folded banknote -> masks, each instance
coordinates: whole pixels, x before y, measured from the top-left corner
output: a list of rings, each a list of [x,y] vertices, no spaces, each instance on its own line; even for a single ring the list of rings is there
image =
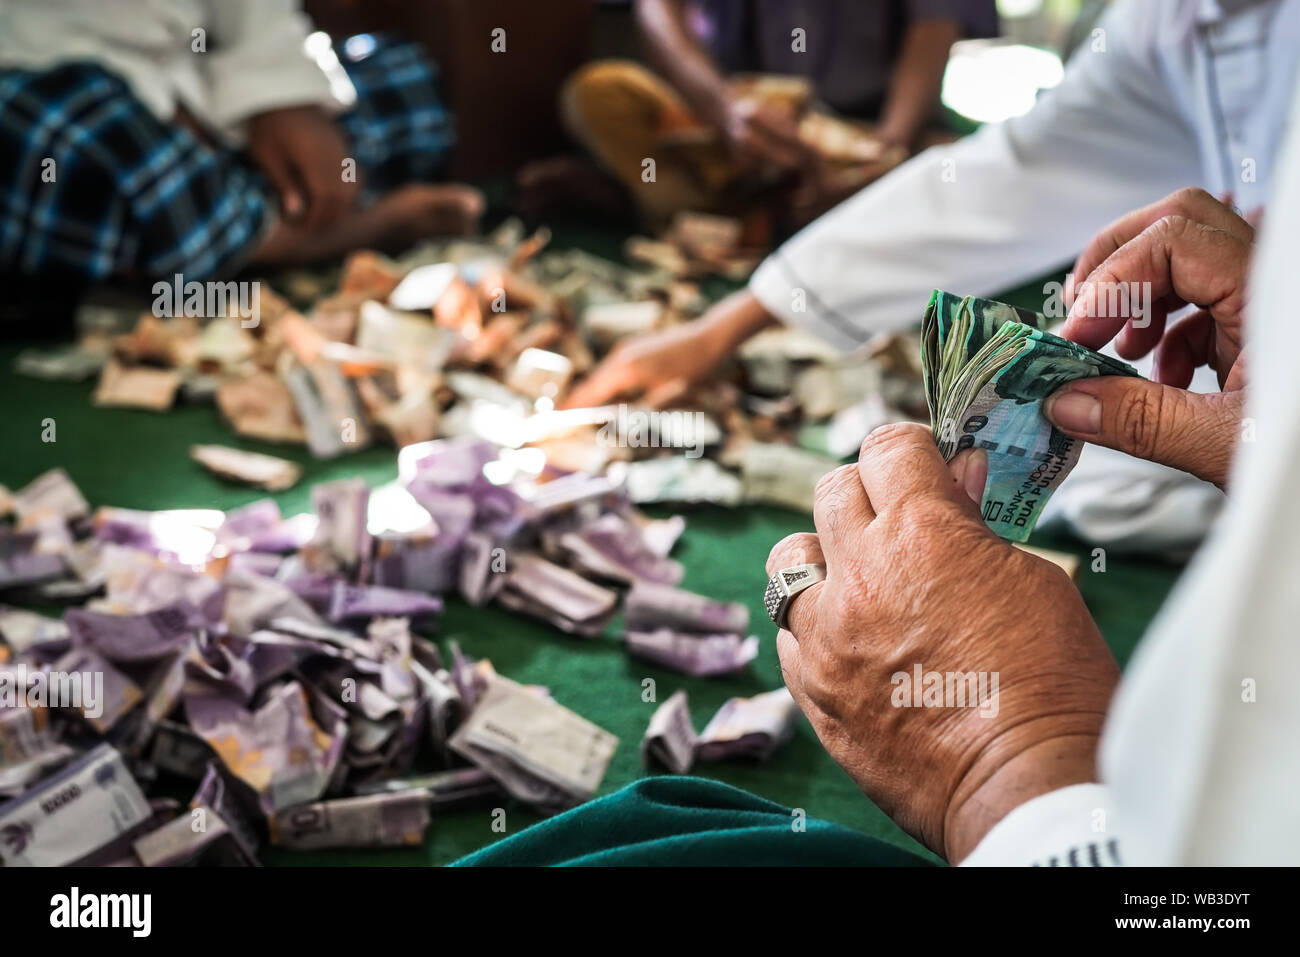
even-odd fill
[[[921,353],[926,394],[935,438],[946,461],[967,448],[985,449],[990,465],[981,510],[986,523],[999,537],[1019,543],[1027,539],[1049,498],[1077,462],[1083,442],[1056,429],[1042,414],[1042,403],[1054,391],[1072,380],[1101,375],[1138,375],[1131,366],[1044,331],[1045,317],[1004,303],[934,290],[923,320]]]

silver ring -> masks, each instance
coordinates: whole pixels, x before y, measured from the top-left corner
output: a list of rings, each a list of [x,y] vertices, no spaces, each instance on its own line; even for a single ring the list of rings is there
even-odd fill
[[[826,579],[826,566],[818,564],[803,564],[780,570],[769,579],[764,598],[764,605],[770,619],[781,629],[787,629],[787,614],[789,606],[796,595],[815,584]]]

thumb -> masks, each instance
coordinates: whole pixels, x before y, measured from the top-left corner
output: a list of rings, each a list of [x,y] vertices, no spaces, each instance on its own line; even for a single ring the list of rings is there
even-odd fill
[[[1077,380],[1057,390],[1044,402],[1044,415],[1058,428],[1075,437],[1184,471],[1223,487],[1240,429],[1245,392],[1201,394],[1139,378],[1115,376],[1102,376]]]

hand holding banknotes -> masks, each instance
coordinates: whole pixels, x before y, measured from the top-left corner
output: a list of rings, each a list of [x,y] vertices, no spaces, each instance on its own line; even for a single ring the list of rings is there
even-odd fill
[[[1094,349],[1114,338],[1118,354],[1131,360],[1155,351],[1152,380],[1114,377],[1079,380],[1059,390],[1045,404],[1044,413],[1062,432],[1182,470],[1223,487],[1239,432],[1244,404],[1243,316],[1254,230],[1244,219],[1202,190],[1185,190],[1124,217],[1098,235],[1079,258],[1075,274],[1087,277],[1077,288],[1062,335]],[[1133,317],[1130,308],[1116,309],[1108,291],[1141,288],[1138,283],[1149,283],[1151,308],[1148,315]],[[1205,395],[1186,391],[1195,369],[1203,364],[1214,368],[1223,392]],[[1199,307],[1199,312],[1168,325],[1167,314],[1190,304]]]
[[[984,491],[982,453],[969,451],[945,465],[930,430],[912,423],[877,428],[863,444],[858,463],[832,471],[817,488],[813,517],[818,534],[793,535],[777,544],[768,559],[768,573],[806,563],[826,566],[826,580],[798,593],[788,607],[788,629],[778,633],[778,651],[786,684],[830,753],[870,797],[903,828],[953,863],[962,859],[1003,815],[1027,800],[1060,787],[1096,780],[1095,748],[1119,671],[1074,585],[1057,566],[1010,546],[987,529],[976,503]],[[959,704],[911,683],[922,674],[978,676],[969,701]]]

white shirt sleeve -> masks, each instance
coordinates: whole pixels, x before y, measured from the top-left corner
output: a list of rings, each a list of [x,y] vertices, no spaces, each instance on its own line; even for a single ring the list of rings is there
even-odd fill
[[[1300,470],[1300,379],[1294,370],[1294,269],[1300,254],[1300,92],[1292,108],[1290,140],[1279,164],[1279,177],[1255,257],[1249,308],[1250,392],[1226,508],[1214,532],[1136,652],[1112,705],[1102,742],[1101,767],[1105,784],[1064,788],[1023,804],[997,823],[963,865],[1048,863],[1087,845],[1087,818],[1100,810],[1110,834],[1120,825],[1115,847],[1119,863],[1137,865],[1294,865],[1300,858],[1300,699],[1292,684],[1300,666],[1296,624],[1300,619],[1300,502],[1293,489]]]
[[[229,129],[256,114],[272,109],[312,103],[338,110],[343,104],[331,89],[331,81],[303,47],[310,30],[310,22],[300,10],[298,0],[208,0],[211,48],[203,62],[208,83],[210,119],[219,127]]]
[[[1087,43],[1071,60],[1063,83],[1042,97],[1030,113],[951,144],[926,151],[810,225],[771,255],[753,275],[749,288],[767,310],[786,323],[803,326],[846,351],[859,346],[875,332],[915,323],[933,287],[987,295],[1038,276],[1075,256],[1098,229],[1119,216],[1185,186],[1203,184],[1197,132],[1170,91],[1154,50],[1166,4],[1119,2],[1101,22],[1104,50]]]
[[[1277,176],[1253,262],[1248,333],[1250,391],[1225,509],[1213,533],[1133,657],[1110,712],[1103,740],[1101,768],[1127,830],[1128,863],[1167,865],[1295,865],[1300,858],[1300,704],[1293,682],[1300,671],[1300,501],[1295,492],[1300,470],[1300,379],[1295,370],[1295,265],[1300,256],[1300,92],[1291,109],[1289,142],[1279,158]]]
[[[960,862],[960,866],[1118,866],[1123,864],[1122,841],[1116,830],[1109,788],[1098,784],[1081,784],[1060,789],[1029,801],[1014,810],[991,829],[973,852]]]

